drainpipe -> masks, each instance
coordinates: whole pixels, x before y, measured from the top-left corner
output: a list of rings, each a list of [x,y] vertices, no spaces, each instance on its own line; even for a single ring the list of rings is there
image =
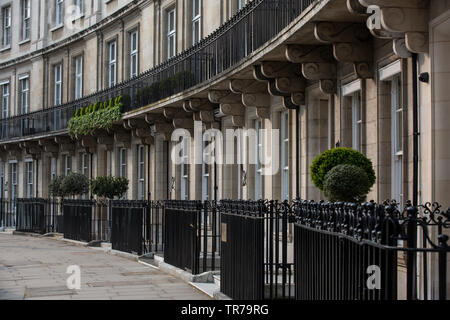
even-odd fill
[[[91,152],[89,153],[90,157],[90,177],[92,180],[93,176],[93,152]],[[89,191],[90,197],[92,201],[93,197],[93,196],[91,191]],[[89,151],[91,151],[90,149]]]
[[[416,206],[418,205],[418,152],[418,139],[420,134],[418,128],[418,86],[417,55],[415,52],[412,56],[412,60],[413,94],[413,184],[412,197],[413,205]]]
[[[170,198],[170,194],[171,190],[169,190],[169,169],[169,156],[170,158],[169,149],[169,141],[164,141],[166,152],[167,157],[166,162],[166,187],[167,191],[166,196],[166,200],[169,200]]]
[[[295,180],[296,186],[296,199],[300,198],[300,192],[299,188],[300,184],[300,145],[300,137],[299,122],[300,110],[300,106],[296,106],[295,111],[296,109],[296,182]]]

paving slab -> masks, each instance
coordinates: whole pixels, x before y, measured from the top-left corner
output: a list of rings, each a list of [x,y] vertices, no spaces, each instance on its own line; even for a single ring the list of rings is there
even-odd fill
[[[119,299],[148,300],[184,300],[190,299],[199,300],[210,299],[207,295],[194,288],[187,283],[173,276],[156,269],[126,258],[64,241],[44,237],[40,238],[0,233],[0,300],[115,300]],[[80,266],[81,276],[81,290],[72,290],[67,287],[67,278],[72,275],[66,273],[67,268],[72,265]]]

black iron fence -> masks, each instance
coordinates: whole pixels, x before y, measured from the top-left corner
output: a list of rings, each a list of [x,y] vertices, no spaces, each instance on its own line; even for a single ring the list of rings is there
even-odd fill
[[[84,241],[88,242],[93,241],[109,241],[110,234],[109,230],[108,207],[107,203],[103,201],[85,200],[64,200],[63,206],[64,232],[64,238],[80,241]]]
[[[170,200],[164,202],[164,261],[185,270],[189,271],[193,274],[219,269],[220,265],[220,258],[219,254],[220,248],[220,231],[219,227],[220,223],[220,217],[217,213],[215,202],[185,201]]]
[[[222,220],[221,269],[221,291],[234,299],[294,298],[304,300],[383,300],[446,299],[448,291],[449,259],[450,209],[444,212],[437,203],[414,207],[408,202],[401,211],[395,202],[382,204],[370,202],[361,205],[297,200],[292,203],[271,201],[221,201],[219,208]]]
[[[293,257],[288,255],[289,237],[289,223],[290,207],[288,203],[280,203],[276,201],[234,201],[222,200],[219,207],[221,218],[222,240],[221,247],[221,291],[234,299],[251,299],[280,298],[285,299],[293,297],[294,289],[293,279],[294,273]]]
[[[31,198],[19,198],[11,200],[0,199],[0,227],[9,227],[14,228],[18,231],[31,232],[43,234],[45,233],[56,232],[61,233],[63,226],[61,202],[55,199]]]
[[[112,201],[112,228],[111,239],[112,249],[131,253],[141,255],[151,252],[155,253],[163,251],[163,244],[164,238],[163,231],[163,208],[161,202],[145,201],[119,201]]]
[[[17,215],[16,230],[21,231],[29,232],[33,232],[42,234],[46,233],[47,229],[47,225],[46,220],[47,216],[46,209],[46,200],[37,198],[29,198],[25,199],[17,199]]]
[[[0,198],[0,228],[16,227],[16,212],[17,208],[15,199],[12,200]]]
[[[42,110],[8,118],[0,119],[0,140],[4,140],[19,137],[67,129],[68,122],[78,108],[105,101],[122,95],[126,97],[129,102],[124,107],[124,112],[142,107],[181,92],[212,79],[224,71],[237,64],[264,44],[276,36],[316,0],[285,0],[281,1],[265,0],[254,0],[214,32],[194,46],[152,69],[147,71],[132,79],[82,98],[59,106],[48,106]]]
[[[448,243],[450,228],[450,210],[442,211],[437,203],[414,207],[408,202],[403,211],[394,203],[377,204],[372,202],[360,205],[339,203],[331,203],[308,201],[296,201],[293,208],[295,216],[295,276],[296,298],[311,300],[332,299],[347,300],[446,299],[449,269],[448,262],[450,249]]]
[[[304,300],[349,300],[446,299],[448,295],[450,214],[450,209],[444,212],[438,204],[427,204],[415,207],[408,202],[403,210],[395,202],[380,204],[372,202],[361,204],[332,203],[296,200],[291,203],[272,201],[235,201],[223,200],[219,203],[194,201],[125,201],[99,202],[88,200],[64,200],[64,237],[82,241],[111,240],[113,249],[139,254],[164,251],[165,262],[196,274],[212,270],[220,270],[222,292],[235,299],[285,299],[294,298]],[[12,201],[2,200],[0,214],[2,226],[12,226],[20,230],[43,233],[55,231],[61,227],[61,203],[46,199],[16,199]]]

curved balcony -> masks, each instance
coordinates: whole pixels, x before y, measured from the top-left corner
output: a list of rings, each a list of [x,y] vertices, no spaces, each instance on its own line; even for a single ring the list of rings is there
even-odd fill
[[[130,96],[130,103],[125,106],[122,112],[128,112],[157,102],[206,82],[231,68],[250,55],[276,36],[293,21],[302,14],[304,10],[319,0],[285,0],[281,1],[267,0],[254,0],[219,28],[196,45],[161,64],[149,70],[130,80],[120,83],[115,86],[64,104],[26,114],[0,120],[0,141],[21,139],[25,137],[36,135],[43,135],[67,129],[68,122],[78,108],[113,98],[122,95]]]

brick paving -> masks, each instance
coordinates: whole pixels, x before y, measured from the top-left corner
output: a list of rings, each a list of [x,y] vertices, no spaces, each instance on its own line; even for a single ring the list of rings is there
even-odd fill
[[[40,238],[0,233],[0,300],[34,299],[41,300],[53,299],[58,300],[113,300],[117,299],[174,300],[197,300],[210,299],[206,295],[179,279],[155,269],[125,258],[109,254],[102,251],[48,238]],[[66,281],[69,276],[66,272],[68,265],[78,265],[81,270],[81,290],[69,290],[66,285]]]

